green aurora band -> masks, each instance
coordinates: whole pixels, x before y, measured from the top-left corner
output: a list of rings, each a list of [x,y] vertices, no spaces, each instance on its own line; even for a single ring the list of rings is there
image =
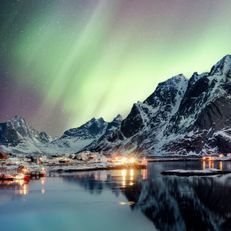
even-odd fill
[[[34,125],[41,129],[46,129],[45,122],[55,117],[54,113],[57,108],[66,115],[65,124],[59,125],[55,128],[47,127],[51,134],[61,133],[64,129],[80,125],[93,117],[102,117],[109,121],[120,112],[125,117],[134,102],[143,100],[153,92],[158,83],[174,75],[181,73],[190,77],[194,71],[202,72],[208,70],[217,61],[231,50],[230,40],[231,36],[231,1],[199,0],[195,1],[177,0],[94,0],[54,0],[44,1],[12,1],[14,5],[5,3],[1,12],[9,12],[4,15],[4,23],[1,23],[1,42],[6,44],[7,50],[4,54],[7,63],[6,67],[9,77],[33,90],[33,94],[37,95],[40,100],[38,106],[29,120]],[[33,9],[31,2],[36,5]],[[25,6],[30,3],[30,8]]]

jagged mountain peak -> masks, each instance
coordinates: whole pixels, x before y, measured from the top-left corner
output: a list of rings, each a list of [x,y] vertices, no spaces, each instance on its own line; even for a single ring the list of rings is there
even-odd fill
[[[156,107],[161,103],[172,102],[172,101],[177,93],[183,94],[188,84],[188,79],[182,74],[180,74],[175,76],[163,82],[159,83],[155,90],[144,102],[146,104],[151,105],[154,107]]]
[[[123,118],[122,115],[118,114],[113,120],[114,121],[122,121]]]
[[[225,56],[213,66],[210,72],[210,75],[214,75],[216,74],[220,75],[225,74],[225,75],[229,74],[231,67],[231,54],[230,56],[229,54]]]
[[[170,78],[163,82],[159,83],[156,90],[158,90],[158,88],[173,88],[177,86],[182,83],[187,82],[188,82],[188,81],[187,77],[182,74],[177,74],[179,75],[176,75]]]
[[[64,132],[63,136],[60,138],[71,137],[78,137],[81,135],[87,136],[91,135],[96,135],[101,134],[102,130],[103,130],[107,127],[108,123],[101,117],[99,119],[93,118],[92,119],[88,121],[84,124],[79,127],[75,128],[72,128]]]
[[[198,72],[194,72],[190,79],[189,78],[188,84],[188,88],[192,87],[196,82],[197,84],[197,81],[203,78],[208,76],[209,73],[207,72],[203,72],[205,73],[198,74]]]
[[[7,147],[7,151],[9,147],[11,151],[11,152],[16,153],[27,152],[32,154],[34,150],[36,153],[40,152],[36,145],[45,145],[43,144],[48,143],[53,139],[44,132],[39,132],[34,129],[31,127],[29,125],[23,117],[19,116],[14,116],[13,118],[5,122],[1,123],[0,124],[0,145]]]
[[[16,127],[24,126],[28,126],[26,121],[25,118],[21,117],[22,116],[15,115],[15,116],[11,118],[11,119],[6,122],[9,124],[11,124]]]
[[[93,118],[86,122],[85,124],[91,123],[94,122],[107,122],[101,117],[97,118],[93,117]]]

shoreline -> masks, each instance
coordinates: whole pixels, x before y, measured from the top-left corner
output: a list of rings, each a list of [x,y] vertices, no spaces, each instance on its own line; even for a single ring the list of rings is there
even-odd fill
[[[117,166],[109,166],[101,167],[103,166],[98,167],[96,166],[92,167],[88,167],[84,168],[83,167],[79,168],[78,166],[63,166],[63,169],[62,166],[59,166],[55,169],[48,169],[49,174],[50,173],[59,172],[77,172],[90,171],[107,170],[115,170],[132,169],[145,169],[148,167],[145,165],[136,165],[130,166],[121,165]]]

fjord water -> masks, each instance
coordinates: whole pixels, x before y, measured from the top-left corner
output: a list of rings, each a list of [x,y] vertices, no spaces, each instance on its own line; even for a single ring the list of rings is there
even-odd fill
[[[114,231],[119,231],[180,230],[230,230],[231,224],[231,175],[216,176],[192,177],[162,176],[160,171],[171,169],[200,169],[211,167],[226,169],[231,169],[231,162],[204,162],[197,161],[193,162],[173,162],[149,163],[147,170],[127,170],[105,171],[83,172],[70,175],[58,175],[30,181],[27,185],[20,181],[18,184],[1,183],[0,188],[0,230],[5,231],[25,231],[68,230],[93,231],[107,230]]]

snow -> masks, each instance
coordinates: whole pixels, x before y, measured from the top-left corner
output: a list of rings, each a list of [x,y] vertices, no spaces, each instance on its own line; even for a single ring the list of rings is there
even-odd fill
[[[177,169],[164,171],[160,174],[164,175],[168,175],[185,176],[198,176],[209,175],[226,174],[231,173],[231,171],[224,171],[217,169],[211,168],[207,168],[209,169],[199,170],[193,170]]]

